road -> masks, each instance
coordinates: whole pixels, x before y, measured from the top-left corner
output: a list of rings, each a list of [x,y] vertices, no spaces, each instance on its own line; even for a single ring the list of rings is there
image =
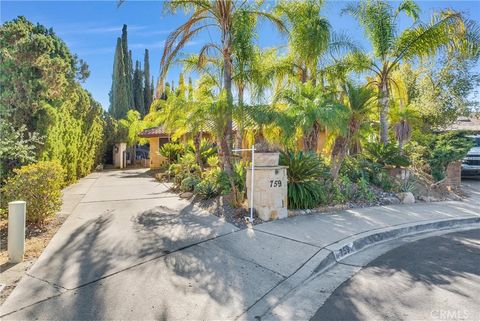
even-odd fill
[[[401,246],[378,257],[338,288],[317,311],[311,320],[460,320],[480,320],[480,230],[476,229],[426,238]]]

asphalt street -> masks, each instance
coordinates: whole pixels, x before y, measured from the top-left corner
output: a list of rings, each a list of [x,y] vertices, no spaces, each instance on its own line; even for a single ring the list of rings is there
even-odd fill
[[[316,321],[325,320],[480,320],[480,230],[476,229],[426,238],[396,248],[378,257],[333,292],[311,319]]]

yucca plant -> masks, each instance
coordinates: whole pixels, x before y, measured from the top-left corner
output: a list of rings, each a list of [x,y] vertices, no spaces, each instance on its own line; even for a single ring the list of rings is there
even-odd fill
[[[280,157],[280,164],[288,167],[287,173],[288,179],[288,206],[292,209],[308,209],[313,208],[326,201],[326,192],[323,184],[320,179],[328,176],[328,171],[322,161],[315,153],[306,153],[300,152],[296,153],[290,152],[283,152]]]

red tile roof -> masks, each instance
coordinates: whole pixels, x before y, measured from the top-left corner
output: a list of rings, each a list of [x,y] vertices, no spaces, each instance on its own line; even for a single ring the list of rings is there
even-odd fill
[[[158,126],[156,127],[148,128],[139,133],[138,136],[142,138],[157,137],[168,137],[169,135],[165,130],[163,126]]]

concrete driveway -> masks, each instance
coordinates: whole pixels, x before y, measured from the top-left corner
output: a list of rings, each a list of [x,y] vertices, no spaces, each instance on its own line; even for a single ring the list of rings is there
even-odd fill
[[[2,307],[2,313],[14,308],[18,309],[70,290],[81,288],[91,283],[175,251],[237,230],[234,226],[194,207],[188,202],[169,192],[169,186],[159,182],[145,174],[145,169],[122,171],[109,171],[92,174],[65,190],[63,212],[71,212],[70,216],[49,244],[47,248]],[[95,306],[100,309],[103,305],[96,289],[95,293],[89,292],[88,298],[71,291],[73,301],[62,301],[63,311],[69,315],[69,319],[82,319],[78,313],[86,307],[75,302],[81,298],[96,301]],[[160,268],[147,274],[141,273],[143,277],[162,274]],[[151,279],[146,286],[153,286]],[[35,312],[29,316],[34,317]]]

